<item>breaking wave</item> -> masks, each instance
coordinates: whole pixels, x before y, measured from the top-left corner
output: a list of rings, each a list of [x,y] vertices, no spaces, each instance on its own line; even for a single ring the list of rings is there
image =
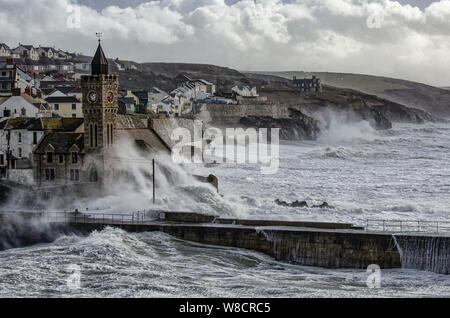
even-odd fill
[[[450,295],[450,290],[446,276],[403,269],[383,271],[383,289],[368,289],[366,285],[367,275],[366,270],[331,270],[293,265],[276,261],[262,254],[245,250],[209,246],[181,241],[160,232],[128,233],[119,229],[107,228],[87,236],[63,235],[51,244],[43,244],[0,252],[0,297],[196,297],[301,297],[307,295],[317,297],[359,297],[363,294],[372,297],[432,295]],[[70,288],[67,284],[74,265],[79,267],[80,288]],[[420,280],[410,278],[420,276]]]

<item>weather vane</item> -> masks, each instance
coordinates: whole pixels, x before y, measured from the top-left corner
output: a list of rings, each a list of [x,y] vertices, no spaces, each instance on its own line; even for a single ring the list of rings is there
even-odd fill
[[[98,37],[98,40],[100,44],[101,38],[103,35],[104,34],[100,32],[96,32],[96,37]]]

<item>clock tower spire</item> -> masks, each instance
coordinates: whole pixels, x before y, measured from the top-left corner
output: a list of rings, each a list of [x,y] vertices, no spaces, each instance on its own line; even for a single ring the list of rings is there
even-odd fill
[[[118,90],[119,80],[117,75],[108,74],[108,61],[103,51],[100,38],[101,34],[97,33],[99,40],[97,50],[91,63],[91,75],[82,76],[81,83],[84,123],[84,150],[87,158],[86,163],[91,182],[104,181],[110,177],[109,172],[112,171],[111,166],[112,164],[110,159],[112,147],[115,141],[115,136],[116,120],[118,108]]]

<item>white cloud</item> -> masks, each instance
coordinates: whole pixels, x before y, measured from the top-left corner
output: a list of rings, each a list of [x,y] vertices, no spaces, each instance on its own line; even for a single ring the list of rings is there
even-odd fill
[[[446,56],[450,48],[450,0],[435,2],[424,9],[389,0],[300,0],[285,2],[278,0],[235,0],[231,3],[223,0],[168,0],[150,1],[134,6],[109,6],[100,11],[81,4],[81,29],[68,29],[66,21],[69,14],[66,9],[71,0],[0,0],[0,28],[2,32],[2,41],[14,46],[18,42],[56,46],[91,54],[95,48],[95,31],[103,32],[105,50],[109,56],[146,61],[169,61],[212,63],[242,69],[257,70],[298,69],[328,71],[354,72],[403,77],[438,85],[450,85],[450,62]],[[367,17],[375,13],[380,16],[380,28],[367,28]]]

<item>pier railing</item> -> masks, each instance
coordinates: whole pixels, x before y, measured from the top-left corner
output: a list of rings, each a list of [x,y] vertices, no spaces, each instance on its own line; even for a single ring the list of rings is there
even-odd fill
[[[387,220],[371,219],[367,219],[365,227],[366,231],[394,232],[417,233],[450,233],[450,221],[436,221],[414,220]]]
[[[146,212],[136,212],[129,214],[100,213],[96,213],[62,212],[46,212],[38,214],[38,218],[47,222],[65,223],[90,224],[141,224],[149,220]]]

